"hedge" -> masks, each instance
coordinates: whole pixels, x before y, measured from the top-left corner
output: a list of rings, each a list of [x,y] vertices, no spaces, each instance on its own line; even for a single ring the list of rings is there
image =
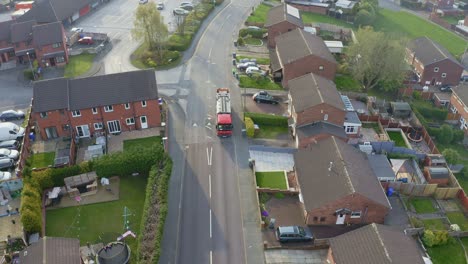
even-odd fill
[[[244,122],[245,122],[246,132],[247,136],[251,138],[253,138],[255,133],[255,129],[253,120],[249,117],[245,117]]]
[[[239,36],[241,37],[245,37],[249,35],[254,38],[258,38],[259,39],[263,38],[263,36],[267,31],[267,30],[262,28],[262,29],[259,30],[257,29],[244,28],[239,31]]]
[[[446,120],[448,113],[449,112],[445,109],[440,109],[417,104],[412,104],[412,108],[417,110],[420,114],[426,118],[431,119],[435,119],[441,121],[442,121]]]
[[[287,127],[288,125],[288,118],[286,117],[276,115],[264,114],[258,113],[246,112],[244,117],[250,117],[254,122],[254,123],[259,125],[276,126]]]

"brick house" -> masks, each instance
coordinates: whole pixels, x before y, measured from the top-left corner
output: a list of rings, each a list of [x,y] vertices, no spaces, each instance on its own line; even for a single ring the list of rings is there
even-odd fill
[[[275,39],[277,36],[293,30],[299,28],[303,29],[304,27],[300,14],[298,9],[292,6],[285,4],[284,4],[271,8],[268,13],[267,18],[265,25],[268,31],[268,48],[275,48],[276,44]]]
[[[36,128],[42,139],[48,139],[67,136],[91,137],[96,133],[119,133],[125,131],[138,130],[160,126],[161,122],[160,108],[158,102],[158,94],[154,70],[141,70],[137,71],[74,79],[60,78],[34,82],[33,93],[32,118]]]
[[[330,80],[334,80],[335,75],[338,64],[322,39],[318,36],[308,33],[301,29],[297,29],[280,35],[276,38],[276,48],[269,51],[270,55],[271,63],[270,67],[275,81],[282,82],[283,87],[288,87],[288,81],[303,75],[310,73],[317,74]]]
[[[466,136],[468,136],[468,85],[459,85],[453,88],[452,89],[452,95],[450,99],[450,111],[455,114],[459,114],[459,128],[464,131]]]
[[[332,264],[338,264],[342,263],[353,264],[373,264],[377,263],[382,264],[402,263],[421,264],[426,263],[422,256],[417,243],[410,235],[406,235],[402,230],[394,227],[373,223],[330,239],[330,245],[327,256],[327,263]]]
[[[447,186],[449,182],[450,174],[447,168],[445,167],[424,167],[423,174],[429,184],[436,184],[439,186]]]
[[[406,60],[408,64],[410,64],[418,78],[418,82],[422,85],[435,85],[439,86],[444,85],[457,85],[459,82],[464,68],[446,49],[434,41],[426,37],[420,37],[410,42],[406,49]]]
[[[296,135],[295,140],[296,148],[307,148],[319,141],[334,136],[338,139],[342,140],[347,143],[348,137],[345,132],[342,126],[340,126],[324,121],[320,121],[316,122],[299,126],[296,129]]]
[[[383,223],[386,215],[391,208],[390,204],[378,179],[370,166],[366,154],[331,135],[331,137],[312,144],[311,149],[300,149],[294,154],[295,171],[300,191],[299,199],[302,203],[306,225],[331,225],[379,223]]]
[[[0,22],[0,65],[4,63],[6,63],[12,60],[14,60],[15,56],[14,51],[14,47],[10,40],[11,39],[10,32],[11,25],[14,23],[11,20],[9,21]]]

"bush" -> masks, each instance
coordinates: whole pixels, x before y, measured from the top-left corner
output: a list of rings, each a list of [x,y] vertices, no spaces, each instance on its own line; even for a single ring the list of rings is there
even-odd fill
[[[445,158],[448,164],[457,164],[461,158],[458,152],[457,151],[453,149],[447,148],[442,153],[442,154]]]
[[[251,138],[253,138],[255,133],[255,129],[253,120],[249,117],[245,117],[244,122],[245,122],[246,132],[247,136]]]
[[[453,139],[453,131],[452,127],[446,124],[445,124],[441,126],[438,133],[436,137],[439,142],[443,144],[449,144]]]
[[[450,239],[450,237],[447,231],[442,231],[438,230],[438,231],[425,230],[422,239],[423,243],[428,247],[432,247],[440,245],[444,245],[448,243]]]
[[[245,42],[243,38],[241,37],[239,37],[237,41],[238,46],[245,46]]]
[[[171,51],[184,51],[188,49],[191,43],[192,38],[194,34],[187,33],[183,35],[175,34],[174,34],[170,36],[167,44],[167,49]]]
[[[268,30],[261,28],[263,29],[258,30],[254,29],[244,28],[239,31],[239,37],[245,37],[249,35],[254,38],[262,39],[264,35],[267,31]]]
[[[412,103],[412,108],[417,110],[420,114],[426,118],[430,119],[434,119],[440,121],[445,121],[448,114],[448,111],[445,109],[436,108],[431,106],[420,104],[414,103],[413,105]]]
[[[23,71],[23,75],[26,80],[34,80],[34,75],[32,70],[28,69],[27,69]]]
[[[424,227],[424,222],[423,224],[422,220],[418,219],[419,218],[412,216],[414,217],[410,217],[410,219],[409,219],[411,223],[414,226],[412,227],[419,228]]]
[[[21,215],[20,213],[21,220],[24,230],[30,234],[33,233],[37,233],[35,232],[41,233],[42,227],[42,213],[39,209],[39,211],[31,211],[31,210],[27,208],[22,210],[21,211]]]
[[[411,159],[415,160],[418,158],[414,155],[410,154],[394,153],[388,153],[387,156],[389,159]]]
[[[255,124],[261,125],[276,126],[287,127],[288,125],[288,121],[287,117],[280,116],[267,114],[255,113],[250,112],[246,112],[244,116],[249,117],[253,120]]]
[[[464,131],[459,129],[454,129],[453,132],[453,136],[452,143],[458,143],[464,140]]]

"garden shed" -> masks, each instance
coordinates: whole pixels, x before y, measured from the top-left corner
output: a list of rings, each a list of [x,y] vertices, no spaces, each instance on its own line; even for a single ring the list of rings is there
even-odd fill
[[[393,116],[400,118],[409,118],[411,115],[412,110],[409,104],[405,102],[391,102],[391,105],[390,105]]]

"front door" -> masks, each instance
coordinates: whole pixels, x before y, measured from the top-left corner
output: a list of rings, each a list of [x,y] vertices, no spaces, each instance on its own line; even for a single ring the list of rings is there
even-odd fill
[[[5,53],[2,53],[1,56],[1,61],[3,62],[7,62],[7,59]]]
[[[76,127],[77,131],[78,137],[82,138],[83,137],[89,137],[90,135],[90,133],[88,125],[81,125],[83,126],[78,126]]]
[[[49,60],[50,62],[50,64],[53,68],[56,64],[55,63],[55,58],[50,58]]]
[[[337,225],[341,225],[345,223],[344,222],[346,217],[346,215],[341,213],[339,214],[337,214],[337,218],[336,223]]]
[[[46,129],[45,127],[45,131],[47,138],[48,139],[53,139],[58,137],[57,131],[56,127],[47,127]]]
[[[141,116],[140,118],[141,124],[141,128],[144,129],[148,128],[148,125],[146,116]]]

